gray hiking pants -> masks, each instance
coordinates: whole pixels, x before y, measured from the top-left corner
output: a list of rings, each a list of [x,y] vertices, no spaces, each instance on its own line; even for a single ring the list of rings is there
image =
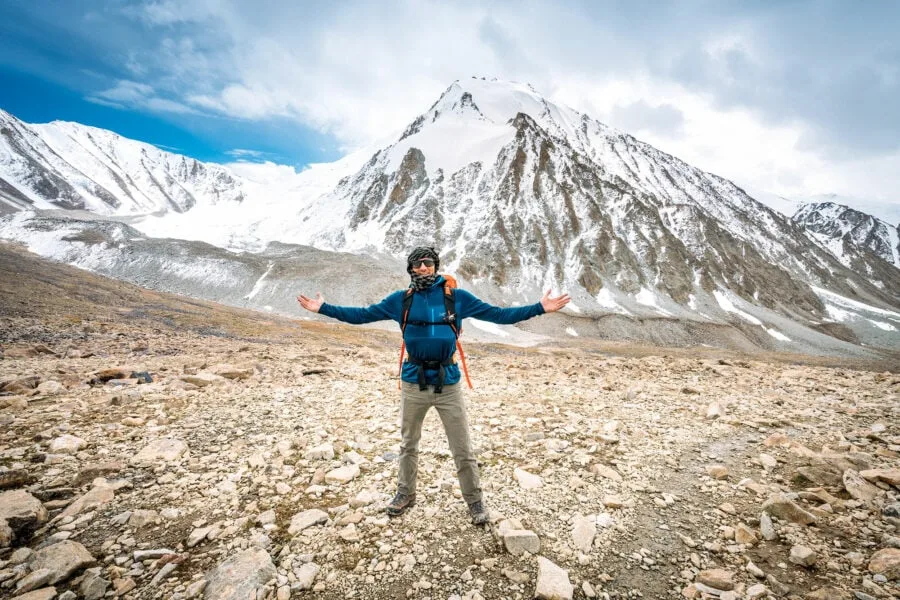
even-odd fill
[[[404,494],[415,494],[418,462],[418,446],[421,436],[423,422],[427,412],[432,406],[436,409],[442,422],[456,467],[462,494],[466,502],[470,503],[483,500],[478,465],[471,445],[464,399],[460,384],[444,385],[442,393],[435,394],[432,386],[421,392],[417,384],[403,382],[401,388],[401,442],[399,460],[399,473],[398,492]]]

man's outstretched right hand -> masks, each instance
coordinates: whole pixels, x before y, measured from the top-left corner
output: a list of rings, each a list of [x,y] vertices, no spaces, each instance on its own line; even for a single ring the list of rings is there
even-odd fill
[[[324,299],[319,291],[314,299],[301,294],[297,296],[297,300],[303,308],[314,313],[318,313],[324,301]]]

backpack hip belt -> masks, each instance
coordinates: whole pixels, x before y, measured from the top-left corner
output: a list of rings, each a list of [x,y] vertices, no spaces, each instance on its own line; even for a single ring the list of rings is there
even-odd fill
[[[451,357],[442,361],[430,361],[414,359],[410,357],[406,361],[417,366],[417,378],[420,391],[426,390],[427,386],[425,374],[426,369],[438,371],[438,380],[434,387],[434,393],[442,393],[445,376],[445,367],[456,363]]]

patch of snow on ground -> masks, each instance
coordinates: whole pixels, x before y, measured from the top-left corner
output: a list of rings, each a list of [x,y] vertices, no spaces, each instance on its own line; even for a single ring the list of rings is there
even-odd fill
[[[654,308],[659,312],[666,315],[672,314],[662,308],[661,308],[658,302],[658,298],[656,294],[647,288],[642,288],[639,293],[635,297],[635,301],[640,304]]]
[[[811,286],[814,292],[824,301],[830,301],[844,308],[862,310],[873,313],[900,319],[900,313],[893,311],[877,308],[845,297],[825,289],[814,286]]]
[[[849,312],[841,309],[831,304],[825,303],[825,307],[829,317],[835,321],[841,322],[851,320],[854,316]]]
[[[762,321],[751,315],[737,308],[732,301],[726,294],[719,290],[715,290],[713,294],[721,308],[727,312],[730,312],[736,314],[745,320],[755,325],[763,325]]]
[[[600,307],[611,310],[613,312],[625,314],[630,314],[627,310],[620,306],[613,296],[609,289],[604,287],[598,293],[595,298]]]
[[[897,329],[893,325],[884,322],[868,319],[871,323],[880,328],[886,331],[894,331]]]
[[[269,264],[268,268],[264,274],[258,279],[253,288],[249,294],[244,297],[247,299],[252,299],[262,288],[263,282],[269,274],[273,268],[275,263],[273,262]]]
[[[774,329],[769,328],[765,328],[766,332],[771,336],[776,339],[783,341],[789,342],[792,340],[780,332]]]
[[[486,321],[482,321],[477,319],[470,318],[466,320],[467,324],[470,323],[477,328],[488,333],[502,337],[507,337],[510,335],[499,326]]]
[[[564,308],[566,308],[579,315],[582,311],[574,302],[570,301],[568,305]]]
[[[566,333],[571,336],[576,337],[580,336],[579,335],[573,328],[570,327],[565,329]]]

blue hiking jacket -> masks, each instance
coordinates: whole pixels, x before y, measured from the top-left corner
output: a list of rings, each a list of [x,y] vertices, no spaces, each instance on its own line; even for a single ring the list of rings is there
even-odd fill
[[[410,358],[421,361],[446,361],[456,353],[456,338],[451,328],[443,324],[425,325],[412,325],[413,321],[433,323],[441,323],[446,315],[444,299],[443,277],[439,276],[435,284],[430,288],[414,292],[404,336],[404,340]],[[545,313],[541,303],[521,307],[501,308],[484,302],[469,292],[461,289],[456,289],[454,295],[456,313],[460,320],[470,317],[498,324],[513,324]],[[361,324],[384,320],[393,320],[400,324],[402,319],[403,300],[406,290],[401,290],[391,294],[378,303],[364,308],[339,306],[323,303],[318,313],[351,324]],[[404,361],[401,379],[406,382],[417,383],[417,365]],[[444,385],[459,383],[461,370],[455,363],[446,367]],[[432,386],[437,382],[438,370],[426,370],[426,382]]]

